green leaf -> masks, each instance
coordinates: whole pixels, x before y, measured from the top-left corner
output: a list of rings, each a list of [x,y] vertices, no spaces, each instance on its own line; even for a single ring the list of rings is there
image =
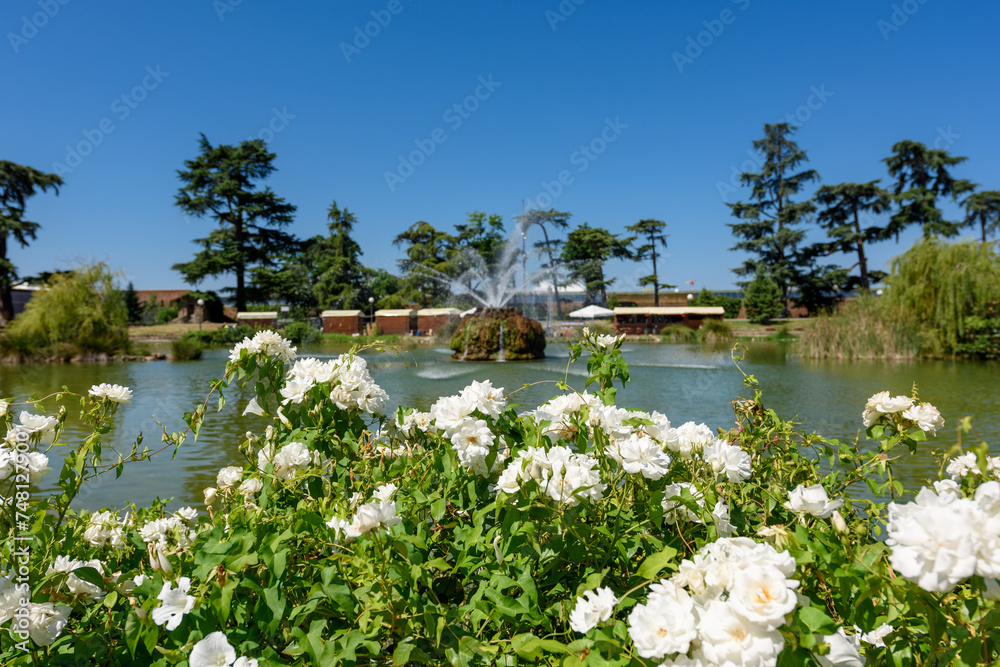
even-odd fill
[[[660,572],[673,562],[678,550],[666,545],[660,552],[648,556],[638,568],[636,574],[643,579],[650,580],[657,578]]]
[[[838,626],[824,611],[814,606],[806,606],[800,608],[797,615],[804,625],[810,629],[813,633],[826,635],[836,633]]]

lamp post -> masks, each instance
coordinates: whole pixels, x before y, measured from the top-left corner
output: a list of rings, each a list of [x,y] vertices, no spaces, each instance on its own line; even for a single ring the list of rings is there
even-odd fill
[[[199,331],[203,330],[202,329],[202,323],[204,319],[204,306],[205,302],[203,298],[199,298],[196,302],[199,310],[198,317],[199,315]]]
[[[374,318],[374,306],[373,306],[375,299],[371,295],[368,299],[368,300],[370,307],[370,316],[373,320]]]

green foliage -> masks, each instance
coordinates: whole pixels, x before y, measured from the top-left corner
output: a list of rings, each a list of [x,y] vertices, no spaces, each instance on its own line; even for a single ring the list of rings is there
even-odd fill
[[[713,293],[704,288],[700,293],[690,300],[690,305],[698,307],[707,306],[707,307],[720,306],[724,308],[724,318],[730,319],[734,319],[738,317],[742,306],[742,299],[741,299]]]
[[[800,256],[799,246],[806,232],[799,228],[816,209],[812,201],[794,202],[792,197],[802,192],[807,184],[820,178],[815,170],[795,171],[809,158],[790,137],[798,129],[784,122],[773,125],[764,124],[764,139],[752,141],[754,150],[764,155],[760,173],[745,172],[740,174],[740,183],[751,188],[750,202],[729,203],[732,215],[741,221],[729,225],[738,241],[731,250],[747,252],[752,255],[733,271],[740,276],[759,274],[761,265],[765,266],[769,276],[777,284],[781,298],[787,301],[790,288],[799,283],[800,276],[807,270],[806,259]]]
[[[212,146],[202,133],[199,143],[200,155],[194,159],[185,161],[185,169],[177,172],[183,184],[175,198],[176,205],[186,214],[197,218],[209,217],[220,226],[206,237],[194,241],[201,249],[192,261],[173,265],[190,285],[197,284],[205,278],[231,273],[235,275],[236,287],[226,289],[233,292],[237,310],[244,311],[247,303],[245,273],[254,266],[272,267],[280,254],[296,246],[294,237],[281,230],[292,222],[296,207],[287,203],[266,187],[260,189],[258,182],[267,179],[274,170],[275,153],[268,153],[265,143],[260,140],[245,141],[236,146],[226,145]]]
[[[128,321],[131,324],[142,322],[142,308],[132,282],[130,281],[127,288],[123,293],[123,297],[127,313]]]
[[[300,321],[294,321],[284,326],[282,330],[282,335],[296,345],[315,343],[321,340],[322,334],[320,330],[306,322]]]
[[[8,258],[8,240],[11,236],[22,248],[27,246],[29,241],[35,240],[40,224],[24,219],[27,200],[38,192],[45,192],[50,188],[57,194],[63,182],[59,175],[45,173],[30,167],[21,165],[0,159],[0,325],[4,325],[13,318],[13,304],[11,290],[11,285],[17,277],[16,268]]]
[[[817,215],[818,223],[826,230],[831,241],[819,245],[817,251],[826,254],[837,252],[857,255],[859,276],[841,282],[840,286],[846,293],[856,286],[863,290],[868,290],[872,283],[880,282],[886,274],[880,271],[869,272],[864,245],[889,239],[890,235],[886,229],[872,224],[862,228],[862,216],[879,215],[887,211],[892,200],[889,193],[880,188],[877,180],[863,184],[847,183],[831,186],[821,186],[816,193],[816,201],[823,208]]]
[[[441,304],[450,291],[441,278],[454,274],[451,249],[455,240],[450,234],[438,230],[429,223],[420,220],[394,238],[393,246],[405,246],[405,258],[398,260],[399,269],[407,276],[399,294],[403,302],[417,301],[423,308]]]
[[[156,312],[156,324],[166,324],[177,318],[179,311],[178,307],[170,306],[162,306]]]
[[[194,332],[189,332],[172,341],[171,344],[171,357],[173,361],[183,361],[196,360],[201,358],[203,351],[203,346],[198,337],[190,334]]]
[[[128,316],[121,290],[117,286],[118,277],[102,262],[91,265],[81,265],[72,272],[53,276],[45,289],[36,292],[26,306],[25,311],[4,330],[3,337],[24,342],[30,341],[30,357],[43,357],[55,355],[66,358],[88,353],[112,354],[126,350],[128,345]]]
[[[959,343],[956,348],[956,352],[961,356],[988,359],[1000,359],[1000,318],[995,314],[997,309],[993,309],[993,317],[968,316],[963,321],[963,334]]]
[[[944,149],[929,149],[920,142],[905,140],[892,146],[893,155],[882,160],[887,164],[890,175],[896,179],[893,189],[893,198],[898,208],[891,217],[886,231],[897,238],[902,231],[914,225],[920,225],[926,237],[938,235],[948,237],[956,235],[959,229],[958,223],[945,220],[938,206],[938,197],[949,196],[953,199],[975,188],[971,181],[954,178],[950,173],[949,168],[963,163],[967,158],[950,156]]]
[[[260,413],[239,449],[245,456],[206,494],[207,516],[171,515],[160,501],[147,508],[130,506],[127,522],[71,508],[84,482],[107,479],[154,454],[137,443],[118,453],[104,442],[120,405],[110,400],[66,392],[32,403],[36,412],[61,403],[50,437],[35,434],[31,447],[48,440],[67,453],[53,494],[16,502],[0,519],[3,553],[12,555],[16,538],[30,531],[31,547],[23,562],[31,576],[30,603],[64,603],[67,622],[48,643],[26,638],[28,652],[5,640],[0,646],[0,663],[14,665],[98,664],[109,666],[191,664],[194,647],[210,634],[221,631],[237,656],[251,656],[264,665],[501,665],[544,664],[638,667],[663,661],[641,657],[629,631],[639,604],[652,604],[653,584],[684,601],[741,576],[731,562],[700,571],[695,559],[714,547],[734,559],[741,550],[774,551],[793,584],[790,609],[767,635],[782,646],[774,662],[757,656],[759,635],[742,655],[754,664],[808,665],[830,652],[831,634],[894,626],[883,647],[863,643],[852,664],[993,664],[1000,656],[1000,607],[979,575],[967,577],[945,593],[927,592],[893,570],[892,545],[884,540],[888,503],[909,493],[895,477],[894,461],[916,450],[928,436],[900,414],[884,414],[867,426],[865,443],[835,441],[804,432],[770,408],[754,376],[743,376],[749,397],[734,401],[735,427],[682,452],[674,448],[660,475],[631,474],[624,467],[621,443],[597,416],[615,413],[616,390],[630,380],[619,339],[589,333],[569,347],[571,363],[587,355],[587,398],[563,388],[559,400],[580,407],[539,423],[486,384],[472,389],[480,397],[469,419],[488,428],[490,453],[482,470],[464,464],[442,425],[415,426],[415,413],[406,406],[387,416],[337,406],[330,394],[347,381],[337,375],[306,390],[300,401],[279,402],[288,372],[277,341],[273,355],[242,348],[203,401],[185,416],[186,431],[161,435],[166,449],[175,452],[205,424],[214,394],[239,389],[253,396]],[[525,474],[516,490],[499,482],[500,471],[522,453],[533,466],[558,446],[595,460],[604,490],[581,488],[566,498],[547,476]],[[606,587],[617,597],[606,618],[577,633],[570,620],[582,594]],[[631,411],[615,426],[641,438],[667,437],[654,415]],[[183,586],[191,601],[169,631],[162,622],[164,589]],[[748,460],[750,476],[720,472],[709,450],[724,445]],[[791,493],[818,485],[840,510],[796,508]],[[74,444],[63,431],[68,406],[77,407],[91,434]],[[121,544],[113,546],[95,534],[108,523],[121,529]],[[161,518],[174,523],[156,540],[140,529]],[[979,481],[969,474],[953,493],[971,498]],[[57,555],[81,561],[70,573],[52,568]],[[669,484],[692,485],[666,505]],[[17,404],[0,416],[0,427],[11,429]],[[972,450],[986,476],[985,443]],[[859,486],[871,491],[864,498],[850,492]],[[352,365],[356,349],[337,361]],[[86,583],[97,596],[79,592]]]
[[[755,277],[746,287],[744,294],[744,302],[747,320],[754,323],[767,323],[774,318],[779,316],[784,310],[781,289],[768,275],[759,273]]]
[[[569,269],[571,277],[582,281],[586,286],[588,302],[603,305],[607,303],[607,289],[616,279],[606,280],[603,268],[606,262],[613,258],[625,259],[631,257],[631,238],[623,239],[602,228],[592,228],[585,222],[569,233],[562,247],[561,258]]]
[[[1000,191],[993,191],[979,192],[971,195],[963,202],[966,212],[966,218],[963,224],[974,229],[978,224],[983,244],[987,241],[988,236],[995,236],[1000,230]]]
[[[197,341],[202,347],[231,346],[244,340],[245,338],[252,337],[255,333],[254,329],[247,325],[240,325],[238,326],[225,326],[213,329],[193,330],[185,332],[182,336]]]
[[[1000,256],[991,244],[968,241],[947,243],[931,238],[919,241],[903,255],[894,258],[884,297],[891,311],[901,313],[913,319],[919,327],[924,338],[922,352],[932,355],[951,354],[958,350],[959,343],[965,333],[965,319],[970,316],[986,317],[1000,300]]]

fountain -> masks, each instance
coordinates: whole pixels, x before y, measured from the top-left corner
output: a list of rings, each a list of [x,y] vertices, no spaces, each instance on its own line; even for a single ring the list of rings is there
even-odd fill
[[[421,273],[449,285],[453,293],[468,295],[480,305],[473,314],[466,316],[453,335],[449,345],[456,359],[478,361],[488,360],[507,361],[544,358],[545,336],[541,323],[524,316],[520,309],[507,305],[516,295],[527,293],[531,286],[551,272],[545,270],[528,273],[519,247],[522,236],[519,228],[510,236],[493,263],[489,262],[472,249],[467,249],[455,259],[462,271],[456,278],[421,267]]]

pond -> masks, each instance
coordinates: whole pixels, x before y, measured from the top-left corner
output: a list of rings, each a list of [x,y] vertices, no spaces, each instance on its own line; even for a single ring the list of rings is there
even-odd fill
[[[937,474],[937,463],[929,450],[954,446],[959,418],[969,415],[977,435],[991,444],[992,453],[1000,452],[1000,411],[996,394],[1000,381],[1000,364],[988,362],[843,362],[802,360],[792,355],[785,343],[756,342],[751,344],[742,370],[757,377],[763,388],[765,404],[784,418],[797,417],[804,429],[831,437],[852,439],[860,434],[862,409],[868,397],[880,390],[907,395],[915,383],[921,398],[939,407],[947,426],[915,455],[900,460],[900,476],[909,487]],[[65,387],[85,394],[91,385],[102,382],[122,384],[134,389],[134,402],[119,409],[117,427],[107,440],[125,454],[141,432],[144,446],[158,450],[164,427],[168,432],[183,430],[182,414],[204,400],[211,378],[222,376],[229,350],[212,350],[196,362],[111,363],[100,365],[29,365],[0,367],[0,397],[22,401],[33,392],[41,397]],[[564,379],[575,389],[583,390],[586,377],[585,361],[568,366],[567,349],[551,342],[545,360],[513,363],[457,362],[442,344],[368,355],[372,377],[387,391],[394,406],[402,404],[425,410],[440,396],[455,393],[474,380],[489,379],[509,395],[509,401],[531,409],[559,392],[555,383]],[[631,381],[618,395],[619,406],[664,412],[675,426],[690,420],[728,429],[735,422],[730,402],[737,396],[748,395],[741,373],[732,360],[729,347],[628,343],[623,352],[631,370]],[[84,488],[76,504],[80,508],[121,507],[128,501],[147,506],[155,497],[175,499],[171,506],[202,505],[202,488],[213,485],[219,468],[242,463],[238,447],[247,430],[259,431],[264,423],[256,416],[240,416],[248,397],[228,390],[228,403],[220,414],[211,408],[198,440],[187,440],[172,461],[169,449],[151,460],[127,465],[120,480],[105,474]],[[51,489],[61,465],[59,447],[49,452],[54,471],[47,476],[40,491]],[[63,437],[64,442],[78,443],[85,432],[71,419]],[[332,358],[344,350],[327,347],[301,351],[304,355]],[[105,461],[116,460],[106,447]]]

